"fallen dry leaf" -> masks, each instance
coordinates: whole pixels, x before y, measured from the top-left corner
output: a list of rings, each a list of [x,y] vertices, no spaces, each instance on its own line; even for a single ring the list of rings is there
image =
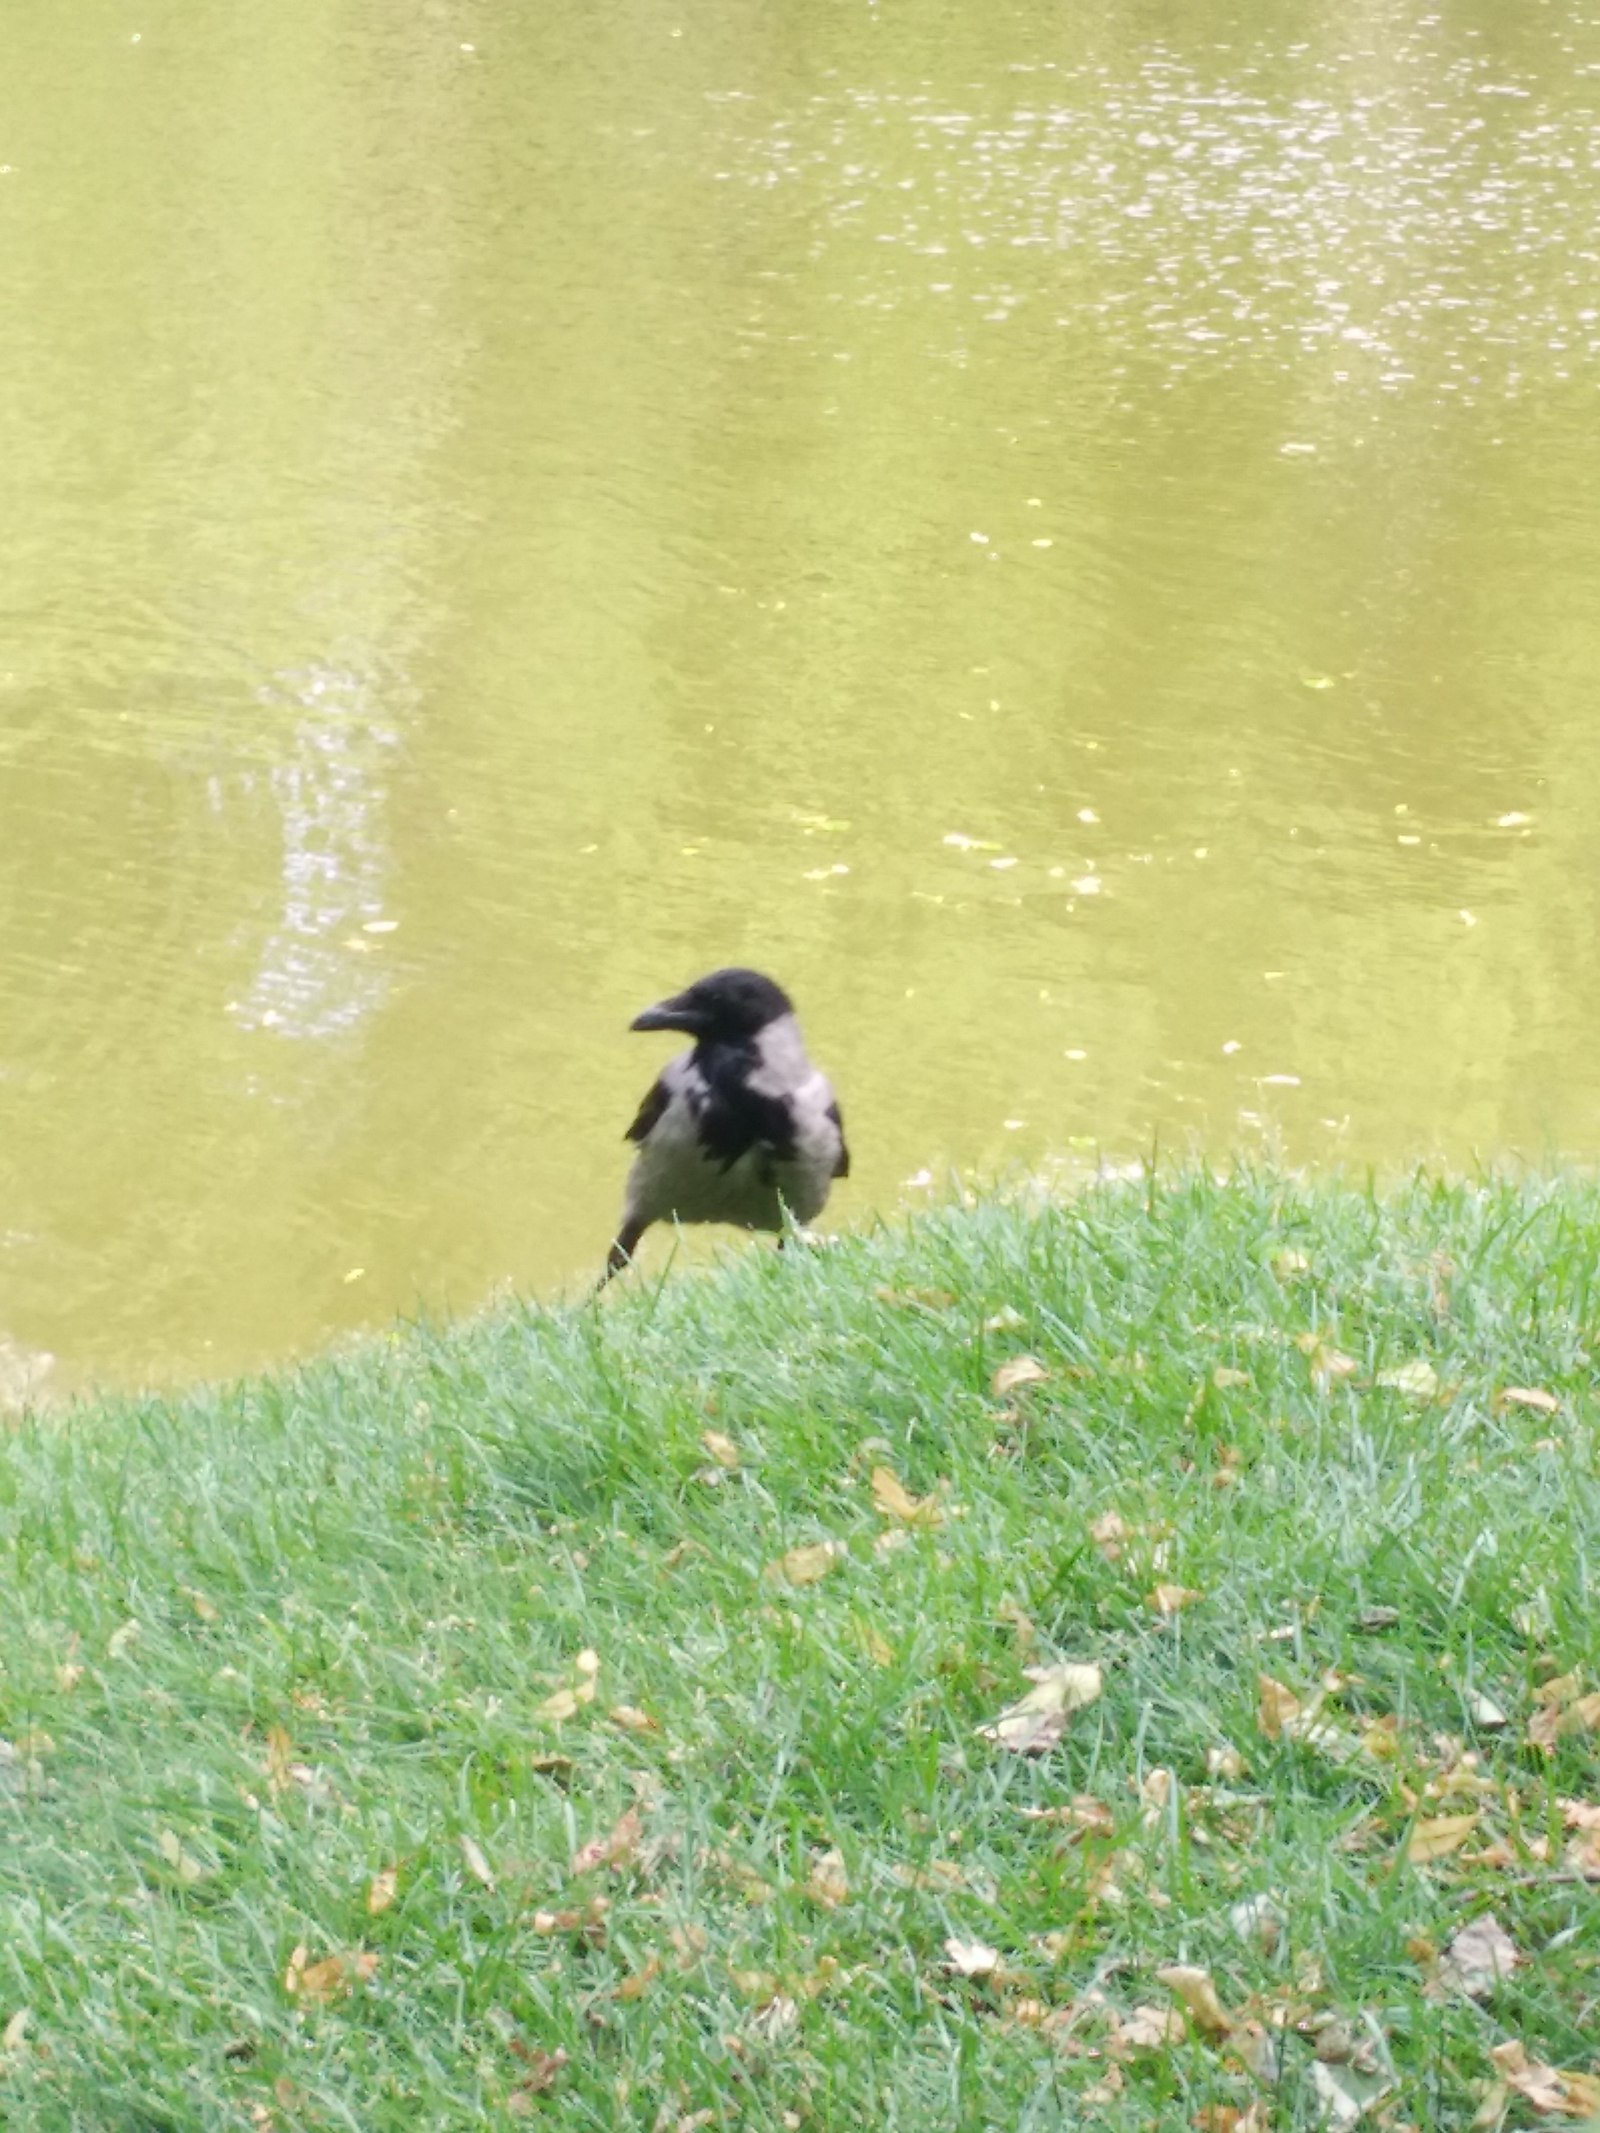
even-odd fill
[[[991,1379],[991,1393],[996,1398],[1003,1398],[1019,1387],[1048,1380],[1050,1372],[1035,1356],[1025,1354],[1010,1359],[998,1366]]]
[[[396,1899],[398,1887],[398,1867],[391,1866],[374,1875],[368,1887],[366,1898],[366,1907],[369,1915],[378,1915],[388,1910]]]
[[[31,2010],[21,2007],[10,2016],[0,2034],[0,2048],[8,2052],[16,2050],[24,2043],[31,2018]]]
[[[1262,1733],[1273,1740],[1281,1737],[1286,1726],[1300,1714],[1302,1707],[1300,1699],[1287,1685],[1262,1672],[1258,1677],[1258,1699],[1257,1722]]]
[[[850,1889],[842,1853],[835,1847],[814,1857],[805,1885],[806,1893],[821,1906],[828,1909],[837,1908],[849,1900]]]
[[[1358,1367],[1355,1359],[1337,1348],[1327,1344],[1316,1333],[1306,1332],[1296,1337],[1296,1345],[1307,1357],[1313,1378],[1323,1384],[1352,1376]]]
[[[163,1829],[158,1833],[157,1845],[163,1860],[171,1867],[186,1886],[192,1886],[205,1879],[208,1871],[204,1865],[185,1849],[176,1834],[171,1829]]]
[[[1500,1982],[1509,1977],[1522,1959],[1515,1943],[1493,1914],[1486,1914],[1459,1930],[1448,1944],[1439,1963],[1439,1979],[1450,1989],[1474,1999],[1488,1998]]]
[[[550,2053],[524,2044],[514,2037],[508,2041],[510,2048],[529,2070],[505,2098],[505,2108],[511,2116],[531,2116],[533,2112],[532,2098],[549,2090],[568,2061],[568,2053],[561,2047]]]
[[[1226,2034],[1237,2025],[1223,2007],[1210,1974],[1207,1970],[1195,1966],[1176,1964],[1159,1966],[1154,1974],[1177,1996],[1200,2028],[1214,2035]]]
[[[882,1517],[910,1526],[932,1528],[943,1524],[946,1515],[936,1493],[919,1499],[912,1497],[890,1467],[879,1465],[873,1468],[869,1478],[874,1507]]]
[[[608,1714],[609,1721],[623,1730],[640,1733],[655,1732],[659,1730],[657,1722],[649,1714],[634,1706],[623,1704],[612,1707]]]
[[[1413,1825],[1407,1844],[1407,1858],[1414,1866],[1449,1855],[1461,1846],[1477,1825],[1479,1815],[1475,1812],[1419,1819]]]
[[[1106,1560],[1113,1563],[1120,1559],[1126,1543],[1131,1536],[1131,1529],[1116,1510],[1108,1510],[1089,1523],[1088,1531],[1090,1539]]]
[[[717,1466],[726,1471],[738,1471],[741,1462],[738,1448],[731,1438],[715,1430],[707,1429],[701,1433],[700,1442]]]
[[[1282,1248],[1272,1255],[1270,1263],[1273,1271],[1280,1280],[1289,1280],[1309,1273],[1311,1261],[1304,1252],[1291,1248]]]
[[[1145,2004],[1137,2007],[1129,2014],[1117,2016],[1110,2049],[1130,2052],[1156,2050],[1185,2041],[1187,2030],[1183,2015],[1178,2009]]]
[[[377,1952],[363,1950],[350,1954],[336,1954],[310,1964],[306,1961],[308,1950],[302,1942],[292,1951],[284,1974],[284,1989],[289,1995],[312,2004],[326,2004],[350,1991],[356,1983],[370,1981],[380,1964]]]
[[[1541,1388],[1515,1386],[1502,1389],[1496,1397],[1495,1405],[1499,1408],[1514,1406],[1549,1415],[1559,1413],[1561,1404],[1559,1398],[1548,1391]]]
[[[990,1740],[1011,1753],[1030,1754],[1045,1752],[1061,1739],[1068,1713],[1094,1702],[1103,1691],[1102,1669],[1092,1663],[1062,1662],[1048,1666],[1029,1667],[1022,1671],[1036,1686],[1000,1714],[993,1723],[975,1728],[978,1737]]]
[[[659,1956],[652,1954],[641,1969],[624,1977],[615,1988],[616,1998],[625,2001],[631,2001],[642,1997],[660,1974],[661,1966]]]
[[[1209,1778],[1226,1780],[1230,1782],[1238,1781],[1246,1775],[1247,1765],[1240,1751],[1230,1743],[1224,1742],[1209,1747],[1206,1752],[1206,1771]]]
[[[817,1583],[833,1569],[843,1553],[841,1545],[831,1539],[795,1547],[766,1566],[765,1575],[773,1582],[786,1583],[793,1587],[805,1587]]]
[[[561,1688],[549,1695],[536,1707],[535,1715],[540,1718],[558,1723],[575,1716],[579,1707],[578,1699],[573,1689]]]
[[[633,1807],[625,1811],[607,1834],[591,1839],[573,1855],[570,1872],[577,1877],[601,1867],[620,1867],[632,1863],[638,1852],[642,1831],[639,1808]]]
[[[1375,1381],[1378,1386],[1399,1391],[1405,1398],[1425,1403],[1437,1397],[1440,1385],[1438,1374],[1430,1362],[1419,1359],[1378,1372]]]
[[[1510,2039],[1490,2049],[1490,2057],[1504,2082],[1541,2115],[1588,2119],[1600,2111],[1600,2077],[1587,2073],[1560,2071],[1530,2060],[1521,2041]]]
[[[955,1935],[945,1939],[944,1945],[949,1967],[955,1974],[968,1977],[984,1977],[992,1975],[999,1966],[1000,1958],[997,1950],[977,1940],[965,1940]]]
[[[1111,1806],[1092,1794],[1076,1795],[1071,1801],[1060,1805],[1023,1807],[1020,1811],[1024,1819],[1072,1830],[1078,1834],[1110,1835],[1115,1827]]]
[[[597,1894],[581,1907],[571,1907],[560,1910],[537,1909],[532,1916],[532,1929],[538,1933],[581,1932],[593,1943],[602,1945],[605,1935],[605,1918],[611,1907],[610,1898]]]
[[[1163,1617],[1167,1619],[1203,1599],[1206,1595],[1200,1590],[1169,1583],[1159,1583],[1146,1597],[1146,1604]]]
[[[937,1313],[949,1310],[955,1306],[957,1299],[950,1291],[929,1287],[895,1288],[881,1285],[873,1291],[876,1300],[892,1308],[917,1309]]]

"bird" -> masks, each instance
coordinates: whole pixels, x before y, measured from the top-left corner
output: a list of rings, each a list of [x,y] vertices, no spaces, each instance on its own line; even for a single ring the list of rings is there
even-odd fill
[[[624,1137],[638,1148],[626,1183],[621,1217],[598,1287],[628,1266],[644,1233],[655,1221],[718,1222],[782,1235],[787,1218],[804,1225],[821,1213],[834,1181],[849,1175],[849,1155],[839,1106],[829,1081],[808,1057],[792,1000],[774,980],[751,968],[729,967],[714,971],[638,1014],[629,1026],[636,1032],[673,1031],[693,1037],[693,1048],[670,1060],[646,1095]]]

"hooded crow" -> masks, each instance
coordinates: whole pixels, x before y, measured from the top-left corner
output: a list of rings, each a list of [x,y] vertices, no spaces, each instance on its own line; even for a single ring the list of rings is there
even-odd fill
[[[715,971],[635,1017],[633,1031],[678,1031],[693,1037],[693,1048],[669,1062],[643,1101],[625,1137],[639,1148],[627,1181],[621,1220],[600,1286],[628,1264],[645,1230],[656,1221],[722,1222],[753,1230],[782,1232],[786,1214],[801,1224],[813,1220],[827,1201],[833,1179],[848,1176],[849,1160],[838,1106],[827,1078],[809,1061],[791,1001],[776,982],[753,970],[735,967]]]

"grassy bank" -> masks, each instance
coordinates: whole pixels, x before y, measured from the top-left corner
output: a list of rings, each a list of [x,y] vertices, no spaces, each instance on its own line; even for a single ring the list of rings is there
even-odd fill
[[[1599,1510],[1590,1341],[1600,1339],[1600,1192],[1586,1185],[1411,1186],[1385,1198],[1264,1178],[1103,1189],[1043,1214],[986,1205],[812,1254],[750,1251],[717,1275],[621,1289],[600,1310],[516,1313],[213,1395],[88,1412],[0,1434],[0,2117],[7,2128],[450,2128],[529,2118],[571,2128],[1306,2127],[1369,2103],[1376,2123],[1434,2128],[1585,2113],[1600,2034],[1600,1831],[1600,1617],[1592,1584]]]

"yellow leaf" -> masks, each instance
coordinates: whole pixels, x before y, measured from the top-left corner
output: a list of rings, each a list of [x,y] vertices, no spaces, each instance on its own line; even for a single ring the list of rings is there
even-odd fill
[[[1459,1848],[1477,1825],[1479,1815],[1475,1812],[1419,1819],[1413,1825],[1407,1846],[1407,1857],[1412,1864],[1422,1864],[1447,1855]]]
[[[1170,1617],[1206,1597],[1202,1591],[1173,1584],[1159,1583],[1147,1597],[1147,1605],[1164,1617]]]
[[[814,1858],[805,1886],[807,1894],[825,1909],[837,1908],[848,1900],[850,1891],[842,1853],[835,1847]]]
[[[575,1716],[579,1706],[576,1694],[569,1688],[560,1688],[545,1698],[536,1708],[535,1716],[554,1722],[562,1722]]]
[[[212,1601],[202,1592],[184,1584],[179,1589],[189,1601],[196,1616],[204,1622],[211,1623],[219,1620],[219,1611]]]
[[[1251,1382],[1248,1373],[1233,1367],[1219,1365],[1212,1371],[1212,1385],[1219,1390],[1248,1387]]]
[[[1258,1724],[1262,1733],[1272,1739],[1280,1738],[1286,1725],[1301,1713],[1301,1701],[1291,1689],[1271,1676],[1261,1673],[1258,1677]]]
[[[349,1991],[355,1983],[369,1981],[378,1968],[379,1956],[373,1951],[359,1951],[352,1956],[333,1955],[312,1963],[306,1962],[307,1950],[302,1942],[292,1952],[285,1974],[284,1983],[287,1994],[314,2004],[325,2004]]]
[[[997,1950],[979,1941],[950,1936],[944,1942],[949,1967],[955,1974],[968,1977],[985,1977],[994,1973],[1001,1959]]]
[[[1496,1405],[1500,1407],[1516,1406],[1549,1415],[1560,1412],[1560,1400],[1546,1389],[1515,1386],[1502,1389],[1497,1398]]]
[[[1432,1401],[1438,1394],[1440,1382],[1437,1372],[1429,1362],[1419,1359],[1379,1372],[1375,1381],[1379,1386],[1398,1391],[1406,1398],[1422,1402]]]
[[[15,2050],[23,2044],[31,2017],[31,2010],[22,2007],[10,2016],[0,2034],[0,2048],[8,2052]]]
[[[991,1382],[991,1390],[994,1397],[1002,1399],[1018,1387],[1047,1380],[1051,1373],[1036,1357],[1025,1354],[1002,1363],[994,1372]]]
[[[1296,1344],[1307,1357],[1313,1377],[1323,1383],[1353,1375],[1357,1368],[1356,1361],[1347,1354],[1325,1343],[1314,1332],[1297,1335]]]
[[[740,1469],[740,1454],[737,1446],[731,1438],[722,1433],[708,1428],[701,1433],[700,1443],[719,1467],[731,1472]]]
[[[870,1485],[874,1506],[882,1517],[908,1525],[928,1528],[937,1527],[944,1522],[944,1512],[936,1494],[919,1499],[912,1496],[890,1468],[880,1465],[871,1470]]]
[[[865,1622],[858,1625],[858,1635],[863,1648],[873,1663],[881,1667],[887,1667],[894,1663],[895,1648],[875,1625]]]
[[[1234,2020],[1223,2007],[1209,1972],[1199,1967],[1177,1964],[1157,1967],[1156,1977],[1180,1998],[1191,2016],[1201,2028],[1213,2034],[1225,2034],[1235,2026]]]
[[[1036,1685],[990,1724],[976,1728],[978,1737],[988,1739],[1012,1753],[1036,1754],[1055,1746],[1064,1733],[1066,1715],[1095,1701],[1103,1691],[1102,1669],[1091,1663],[1064,1662],[1049,1666],[1024,1668],[1023,1672]]]
[[[157,1841],[162,1858],[177,1874],[182,1882],[191,1886],[205,1878],[207,1869],[201,1863],[186,1851],[177,1835],[171,1829],[161,1829]]]
[[[369,1915],[379,1915],[391,1907],[396,1899],[398,1887],[398,1866],[389,1866],[372,1877],[367,1890],[366,1905]]]
[[[1286,1281],[1309,1273],[1311,1263],[1306,1254],[1294,1248],[1282,1248],[1273,1255],[1271,1261],[1272,1270],[1279,1280]]]
[[[837,1542],[821,1541],[791,1549],[779,1559],[767,1565],[765,1573],[770,1580],[799,1588],[817,1583],[834,1568],[843,1551]]]
[[[642,1832],[639,1810],[635,1807],[625,1811],[608,1834],[590,1840],[574,1854],[571,1864],[572,1875],[581,1875],[601,1866],[618,1867],[632,1863],[637,1854]]]
[[[478,1882],[491,1892],[495,1886],[495,1878],[483,1850],[469,1834],[461,1833],[458,1840],[463,1859],[469,1871]]]

